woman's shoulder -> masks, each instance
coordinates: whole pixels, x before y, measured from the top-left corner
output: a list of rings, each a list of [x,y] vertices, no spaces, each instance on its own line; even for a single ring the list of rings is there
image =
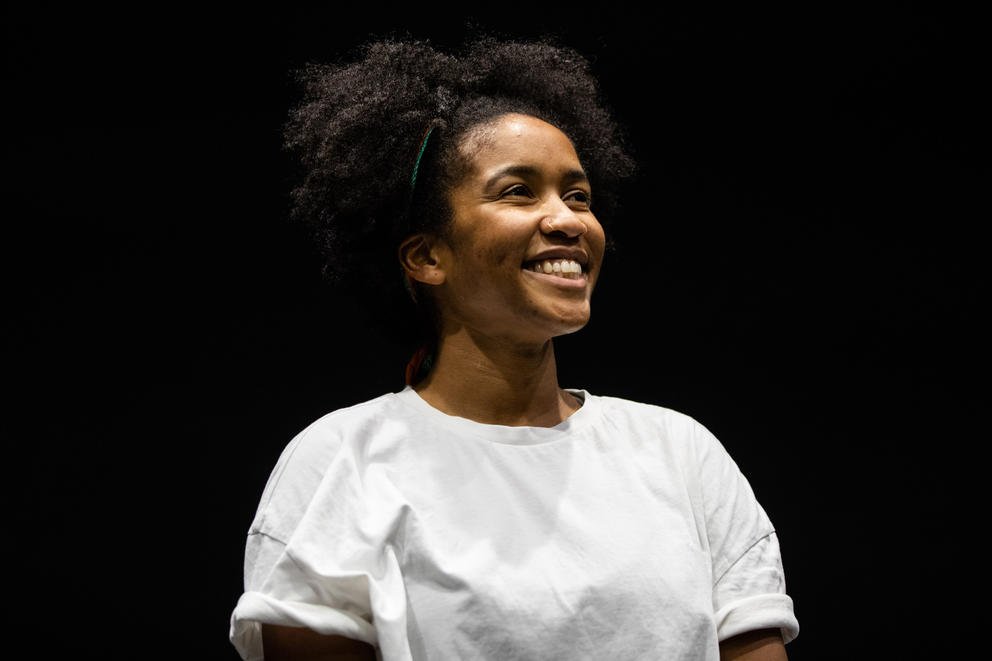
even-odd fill
[[[402,407],[398,402],[397,393],[387,393],[356,403],[343,405],[333,409],[315,419],[303,429],[300,433],[304,435],[327,433],[357,424],[361,425],[371,420],[380,419],[383,415],[398,414]]]
[[[355,431],[382,417],[390,403],[390,395],[386,394],[369,400],[333,409],[313,420],[293,436],[285,446],[279,459],[279,464],[300,463],[311,466],[322,464],[326,465],[327,461],[320,461],[321,456],[329,459],[336,452],[343,439],[351,437]]]
[[[709,428],[690,413],[662,404],[630,399],[624,397],[605,395],[596,395],[602,423],[608,427],[650,444],[657,441],[672,449],[690,450],[694,453],[706,453],[715,447],[719,449],[722,445]]]
[[[701,426],[697,420],[689,414],[662,404],[636,400],[610,395],[592,395],[597,400],[604,414],[613,418],[622,417],[629,418],[630,421],[645,424],[658,424],[686,430]]]
[[[266,483],[252,529],[276,536],[285,535],[286,519],[293,521],[312,499],[319,485],[346,443],[360,444],[375,436],[379,427],[396,413],[390,409],[396,409],[395,395],[387,393],[369,400],[337,408],[317,418],[292,437],[282,450]]]

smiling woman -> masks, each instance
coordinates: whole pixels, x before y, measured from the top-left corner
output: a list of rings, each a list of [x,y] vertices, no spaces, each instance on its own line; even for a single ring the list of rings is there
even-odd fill
[[[609,242],[602,222],[614,215],[616,185],[632,170],[616,126],[602,105],[584,59],[564,47],[483,40],[456,56],[441,54],[425,43],[372,43],[352,65],[310,66],[301,75],[308,93],[287,124],[287,145],[298,150],[307,172],[294,193],[294,216],[309,223],[328,255],[328,275],[381,303],[384,322],[402,299],[420,311],[421,346],[407,370],[407,388],[327,414],[292,439],[271,475],[247,538],[244,591],[232,616],[230,638],[244,659],[593,659],[781,659],[799,629],[785,587],[776,534],[750,486],[722,446],[699,422],[672,410],[559,386],[553,339],[585,327]]]
[[[441,411],[493,424],[531,424],[536,420],[557,424],[576,408],[574,397],[557,388],[552,338],[581,329],[589,321],[592,293],[605,253],[605,235],[590,206],[590,184],[569,138],[553,125],[531,116],[513,113],[499,116],[485,125],[487,144],[481,148],[473,146],[473,133],[465,138],[466,149],[475,154],[459,183],[450,191],[451,221],[442,238],[420,233],[403,241],[399,256],[409,280],[432,285],[431,296],[438,311],[438,355],[433,370],[414,388],[425,400]]]

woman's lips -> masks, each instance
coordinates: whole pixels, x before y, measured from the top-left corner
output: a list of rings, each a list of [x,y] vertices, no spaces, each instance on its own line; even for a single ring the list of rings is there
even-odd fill
[[[540,260],[524,264],[523,270],[534,277],[560,287],[579,289],[585,288],[587,281],[587,277],[579,263],[573,260],[559,259],[555,260]]]
[[[523,268],[538,273],[553,274],[565,278],[578,278],[583,273],[583,268],[578,261],[562,258],[552,259],[537,260],[525,263]]]

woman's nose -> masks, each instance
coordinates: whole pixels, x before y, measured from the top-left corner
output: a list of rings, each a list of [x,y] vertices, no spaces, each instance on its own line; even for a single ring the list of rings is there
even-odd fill
[[[557,213],[545,216],[540,225],[543,232],[547,234],[560,233],[569,238],[574,238],[580,236],[586,232],[587,228],[585,224],[579,217],[566,207],[566,208]]]

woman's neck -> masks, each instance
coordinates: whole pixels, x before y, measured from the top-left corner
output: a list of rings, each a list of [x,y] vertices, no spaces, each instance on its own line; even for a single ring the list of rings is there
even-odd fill
[[[574,397],[559,388],[553,344],[551,339],[539,345],[523,345],[477,335],[463,328],[458,332],[447,335],[442,339],[430,373],[413,387],[423,399],[442,412],[487,424],[552,427],[560,423],[579,408],[580,404]]]

